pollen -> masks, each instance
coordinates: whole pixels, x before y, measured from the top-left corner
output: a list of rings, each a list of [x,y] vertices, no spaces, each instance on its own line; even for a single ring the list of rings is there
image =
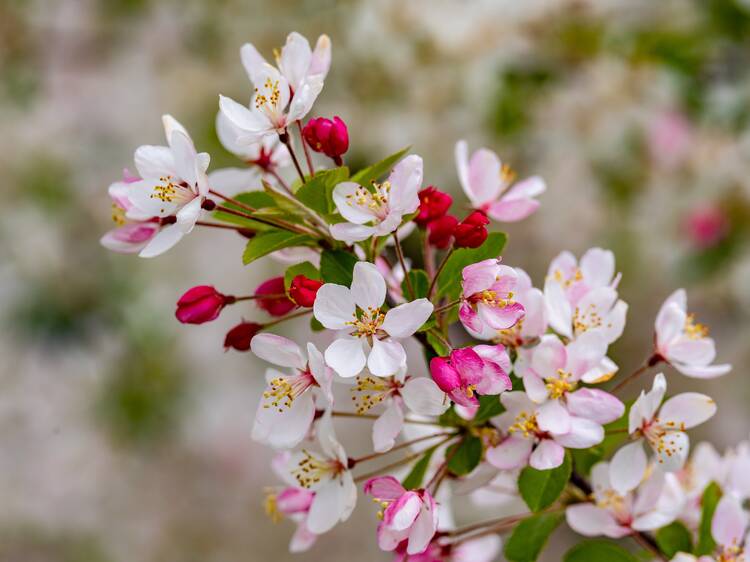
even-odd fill
[[[567,393],[573,391],[576,387],[576,383],[570,380],[572,377],[572,373],[566,372],[561,369],[557,369],[557,377],[553,377],[546,379],[546,383],[545,385],[551,399],[558,399],[562,397]]]
[[[347,201],[349,205],[367,209],[382,219],[387,213],[389,196],[391,188],[391,184],[387,181],[380,184],[372,181],[372,191],[363,186],[359,186],[353,194],[347,195]]]
[[[256,96],[255,94],[254,104],[256,108],[260,110],[265,106],[270,106],[270,109],[277,110],[280,100],[279,80],[273,81],[269,76],[264,83],[262,91],[257,88],[255,90]]]
[[[692,340],[699,340],[708,337],[709,333],[709,328],[703,324],[695,322],[695,315],[691,313],[687,315],[684,327],[684,331],[687,337]]]
[[[154,187],[153,192],[150,196],[153,199],[157,199],[163,202],[171,203],[177,198],[179,185],[172,181],[172,176],[163,176],[159,178],[160,183]]]
[[[322,459],[310,453],[306,450],[302,450],[303,457],[299,462],[297,468],[290,471],[301,487],[308,489],[317,483],[321,481],[324,477],[338,473],[341,469],[340,463],[334,460],[328,459]]]
[[[264,403],[263,408],[275,408],[281,413],[286,409],[290,408],[296,399],[312,386],[316,384],[311,374],[307,371],[301,372],[298,376],[278,377],[271,380],[268,388],[263,394]]]
[[[125,214],[125,210],[121,207],[115,203],[112,203],[112,218],[113,222],[119,226],[123,226],[126,222]]]
[[[271,490],[267,492],[263,502],[264,508],[266,514],[273,523],[277,523],[283,519],[283,514],[278,510],[277,496],[275,492]]]
[[[500,172],[500,179],[504,184],[509,185],[516,179],[517,175],[515,171],[507,164],[502,164]]]
[[[384,321],[385,315],[381,313],[379,308],[368,307],[366,310],[363,310],[360,316],[354,315],[354,320],[348,322],[345,324],[352,326],[355,330],[350,334],[360,338],[365,337],[369,338],[375,336],[380,330],[380,328]]]
[[[351,398],[355,405],[357,414],[364,414],[376,405],[382,402],[394,391],[395,387],[383,378],[372,376],[358,376],[356,380],[357,384],[350,390],[356,394]]]
[[[525,411],[518,414],[515,419],[515,423],[508,428],[508,433],[513,433],[518,432],[522,434],[524,438],[528,438],[539,433],[539,427],[537,422],[536,415],[527,413]]]
[[[604,322],[595,305],[594,304],[590,304],[583,310],[578,307],[574,310],[572,322],[575,333],[580,334],[590,329],[600,328],[600,327],[604,326]],[[609,324],[605,327],[611,327]]]

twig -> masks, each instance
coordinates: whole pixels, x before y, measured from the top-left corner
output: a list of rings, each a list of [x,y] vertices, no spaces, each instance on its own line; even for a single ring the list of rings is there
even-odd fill
[[[308,147],[303,135],[303,131],[301,121],[297,120],[297,124],[300,136],[300,138],[310,174],[311,178],[315,176],[315,171],[312,162]]]
[[[397,230],[392,233],[394,241],[396,253],[406,280],[407,289],[409,293],[409,298],[414,299],[415,295],[414,288],[413,290],[412,282],[407,269],[400,241],[399,240]]]
[[[451,433],[443,431],[443,432],[433,434],[419,437],[396,445],[387,451],[374,453],[358,458],[349,459],[350,467],[360,463],[366,461],[381,457],[390,453],[404,448],[423,441],[440,437],[452,436],[456,433]]]
[[[265,324],[265,328],[273,326],[285,321],[300,317],[311,313],[313,309],[309,309],[291,314],[269,322]]]
[[[296,170],[303,184],[306,183],[305,177],[295,153],[292,144],[289,133],[286,129],[283,133],[279,133],[279,140],[287,147]]]
[[[645,372],[650,368],[660,363],[664,359],[660,354],[656,352],[648,358],[641,366],[623,380],[610,391],[611,393],[615,393],[622,389]]]
[[[430,299],[434,292],[437,282],[439,275],[441,274],[454,250],[452,246],[451,248],[446,254],[437,269],[433,277],[427,293],[427,298]]]

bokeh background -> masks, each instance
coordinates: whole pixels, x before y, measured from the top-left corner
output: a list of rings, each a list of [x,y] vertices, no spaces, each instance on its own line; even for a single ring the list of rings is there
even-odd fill
[[[670,373],[672,388],[702,390],[717,398],[721,414],[696,433],[723,447],[748,436],[750,388],[746,376],[750,319],[750,134],[750,2],[746,0],[409,0],[279,2],[272,0],[6,0],[0,2],[0,354],[0,562],[282,561],[296,559],[285,550],[294,525],[271,523],[262,510],[263,487],[276,482],[268,466],[271,452],[248,438],[264,368],[248,354],[222,351],[223,334],[241,318],[263,319],[261,311],[236,306],[211,325],[183,326],[173,319],[174,302],[189,286],[208,282],[230,293],[245,294],[281,267],[266,259],[249,269],[241,266],[242,239],[226,232],[197,232],[157,261],[107,253],[97,240],[111,225],[107,186],[129,165],[138,144],[162,144],[160,115],[168,111],[187,125],[200,149],[212,153],[212,170],[233,163],[212,131],[220,92],[242,100],[251,92],[237,55],[240,44],[251,40],[267,55],[294,29],[312,38],[327,32],[333,40],[333,68],[313,115],[340,115],[348,123],[353,145],[346,162],[355,167],[409,145],[426,160],[426,181],[459,195],[452,154],[457,138],[494,149],[523,176],[538,172],[549,184],[540,211],[524,223],[510,226],[506,263],[526,268],[540,285],[549,262],[563,248],[579,253],[595,244],[614,249],[623,278],[620,293],[630,305],[628,328],[612,354],[626,373],[646,357],[658,304],[678,285],[689,289],[691,307],[717,338],[721,361],[734,362],[734,373],[715,382],[691,381]],[[388,560],[374,545],[374,509],[363,500],[353,519],[323,538],[305,560]],[[352,422],[344,431],[356,450],[367,437],[365,422]],[[458,517],[471,522],[483,516],[477,507],[463,507]],[[303,323],[286,329],[304,335]],[[558,560],[561,553],[553,548],[547,560]]]

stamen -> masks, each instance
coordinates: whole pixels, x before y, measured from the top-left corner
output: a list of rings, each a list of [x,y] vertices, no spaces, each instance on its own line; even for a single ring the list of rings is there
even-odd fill
[[[352,387],[351,391],[358,394],[352,397],[358,414],[364,414],[376,405],[382,402],[399,387],[382,378],[373,376],[358,376],[356,386]]]
[[[279,377],[272,379],[269,383],[269,389],[263,392],[263,397],[266,402],[263,405],[264,408],[275,408],[280,412],[291,407],[295,399],[304,393],[307,389],[316,384],[315,380],[309,371],[300,371],[300,374],[295,376]]]
[[[363,310],[359,318],[355,312],[354,320],[345,324],[352,326],[356,330],[350,334],[360,338],[365,337],[372,337],[376,335],[384,321],[385,315],[381,313],[379,308],[368,307],[367,310]]]
[[[308,489],[328,475],[334,475],[338,473],[343,469],[338,461],[321,458],[311,454],[306,450],[302,450],[304,457],[298,464],[298,467],[291,472],[301,487]]]
[[[125,210],[116,203],[112,203],[112,218],[113,222],[119,226],[122,226],[126,223]]]
[[[558,399],[562,397],[567,393],[573,391],[577,386],[575,382],[568,380],[572,378],[572,374],[561,369],[557,369],[557,377],[547,378],[545,385],[551,399]]]
[[[686,316],[684,331],[687,337],[692,340],[699,340],[708,337],[709,333],[709,328],[703,324],[695,322],[695,315],[691,313]]]
[[[277,494],[272,490],[268,490],[264,499],[264,509],[266,514],[270,519],[273,523],[277,523],[283,519],[283,515],[278,508],[277,499]]]
[[[528,438],[535,435],[539,432],[539,428],[535,414],[530,414],[524,411],[518,414],[515,419],[515,423],[508,428],[508,432],[512,434],[513,433],[518,432],[522,433],[524,438]]]

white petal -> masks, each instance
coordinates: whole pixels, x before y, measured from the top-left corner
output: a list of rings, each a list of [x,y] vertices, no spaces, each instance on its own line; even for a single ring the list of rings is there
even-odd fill
[[[409,410],[416,414],[428,416],[439,416],[447,410],[451,403],[444,392],[440,390],[436,383],[430,377],[419,377],[408,380],[401,390],[401,394],[404,401]]]
[[[615,273],[615,260],[613,252],[599,248],[591,248],[582,257],[580,261],[580,267],[586,283],[590,287],[597,287],[609,285]]]
[[[612,487],[620,494],[624,495],[633,490],[641,483],[645,474],[647,466],[647,457],[643,448],[642,440],[640,439],[621,448],[614,455],[610,464],[610,470],[609,475]]]
[[[596,422],[588,419],[570,416],[570,431],[566,434],[553,436],[556,442],[568,448],[588,448],[602,442],[605,436],[604,431],[602,426]]]
[[[260,183],[260,175],[257,168],[224,168],[211,172],[208,176],[208,181],[211,188],[225,195],[231,196],[244,191],[257,190]]]
[[[666,301],[662,306],[657,316],[655,325],[657,345],[661,353],[666,353],[670,343],[681,334],[684,328],[687,315],[685,310],[674,302]]]
[[[357,262],[354,267],[353,272],[353,280],[351,286],[351,294],[356,304],[363,310],[372,309],[376,309],[382,306],[385,300],[386,292],[386,284],[382,275],[374,264],[367,262]]]
[[[416,300],[400,305],[388,311],[383,322],[382,329],[395,338],[405,338],[411,336],[425,323],[432,313],[434,308],[433,304],[425,298],[421,298]]]
[[[537,421],[541,430],[556,435],[560,435],[568,433],[571,428],[571,418],[566,408],[557,400],[549,400],[540,406],[537,411]]]
[[[175,165],[171,150],[167,147],[163,146],[144,145],[137,148],[134,155],[135,165],[141,178],[155,179],[163,176],[176,175]]]
[[[342,337],[331,344],[325,351],[325,361],[342,377],[347,378],[354,377],[362,371],[367,361],[362,341],[356,338]]]
[[[389,194],[389,206],[393,209],[399,211],[399,214],[407,214],[416,211],[419,205],[419,201],[418,192],[421,186],[423,173],[423,162],[421,157],[417,155],[409,155],[400,161],[394,168],[388,179],[391,185],[391,190]]]
[[[370,237],[375,233],[374,227],[353,224],[344,222],[331,225],[329,230],[334,239],[345,242],[347,245],[351,245],[357,242],[365,240]]]
[[[487,450],[486,455],[487,461],[493,466],[501,470],[511,470],[525,466],[531,453],[533,443],[530,440],[515,436],[510,436],[498,445]]]
[[[425,550],[434,536],[437,526],[437,515],[435,511],[436,506],[425,503],[416,519],[410,529],[407,551],[408,554],[419,554]]]
[[[629,530],[618,525],[613,515],[608,511],[588,503],[582,503],[571,506],[566,509],[566,520],[568,524],[573,530],[582,535],[591,537],[604,535],[613,538],[618,538],[629,534]]]
[[[698,393],[689,392],[680,394],[669,399],[664,403],[659,411],[659,420],[661,424],[668,427],[682,430],[691,428],[701,424],[709,419],[716,413],[717,407],[715,401],[706,395]]]
[[[730,546],[740,544],[744,536],[748,523],[748,516],[737,499],[732,494],[725,494],[719,502],[716,508],[712,522],[712,535],[714,539],[719,545],[726,546]]]
[[[372,430],[373,446],[375,452],[384,452],[390,450],[394,444],[403,427],[404,418],[402,409],[399,403],[395,399],[392,402],[373,424]]]
[[[307,362],[303,355],[301,350],[295,342],[287,338],[266,332],[258,334],[251,339],[251,349],[258,357],[276,365],[284,367],[289,367],[300,370],[304,370],[306,366]]]
[[[281,410],[271,407],[266,408],[264,403],[259,404],[256,414],[255,421],[252,431],[252,439],[280,449],[291,449],[300,443],[306,436],[315,417],[315,407],[313,398],[311,393],[307,392],[295,399],[290,407]]]
[[[367,205],[357,203],[356,194],[359,189],[362,189],[360,185],[354,182],[342,182],[335,186],[332,194],[333,200],[339,212],[347,221],[357,224],[364,224],[374,220],[377,217]]]
[[[372,349],[367,360],[367,366],[371,373],[377,376],[390,376],[396,373],[406,362],[406,354],[402,346],[398,341],[390,339],[382,340],[374,337],[372,345]]]
[[[196,186],[197,182],[197,171],[196,163],[197,153],[192,141],[189,136],[178,130],[172,132],[170,144],[175,163],[176,170],[180,178],[184,180],[191,186]]]
[[[232,124],[243,132],[243,137],[250,137],[255,136],[259,140],[267,128],[268,124],[248,108],[225,96],[220,96],[220,109],[222,112]],[[242,142],[242,138],[238,138],[238,142]]]
[[[549,279],[545,284],[544,294],[549,323],[552,328],[561,335],[568,337],[572,337],[572,308],[563,288],[558,282]]]
[[[529,464],[538,470],[546,470],[558,467],[563,463],[564,455],[564,448],[550,439],[546,439],[541,441],[532,453],[529,459]]]
[[[312,53],[309,43],[306,38],[296,32],[292,32],[287,37],[286,45],[282,48],[278,63],[280,70],[294,90],[298,90],[301,83],[305,77],[310,64]]]
[[[184,234],[177,224],[173,224],[164,228],[152,238],[148,244],[139,254],[140,257],[149,258],[158,256],[170,249],[181,240]]]
[[[314,317],[324,326],[329,329],[339,330],[346,329],[348,325],[354,318],[356,308],[354,299],[349,288],[336,284],[326,283],[318,290],[313,307]]]
[[[258,88],[261,84],[261,76],[267,63],[263,56],[262,56],[252,44],[247,43],[242,46],[240,51],[241,61],[251,81]]]
[[[335,524],[341,520],[346,510],[347,504],[346,491],[344,487],[338,479],[333,479],[326,482],[317,490],[309,510],[307,522],[309,530],[316,534],[322,534],[328,531],[335,526]]]
[[[666,472],[674,472],[682,469],[687,459],[689,452],[689,438],[687,434],[681,431],[672,431],[667,433],[660,439],[659,446],[654,449],[658,463],[662,470]]]

